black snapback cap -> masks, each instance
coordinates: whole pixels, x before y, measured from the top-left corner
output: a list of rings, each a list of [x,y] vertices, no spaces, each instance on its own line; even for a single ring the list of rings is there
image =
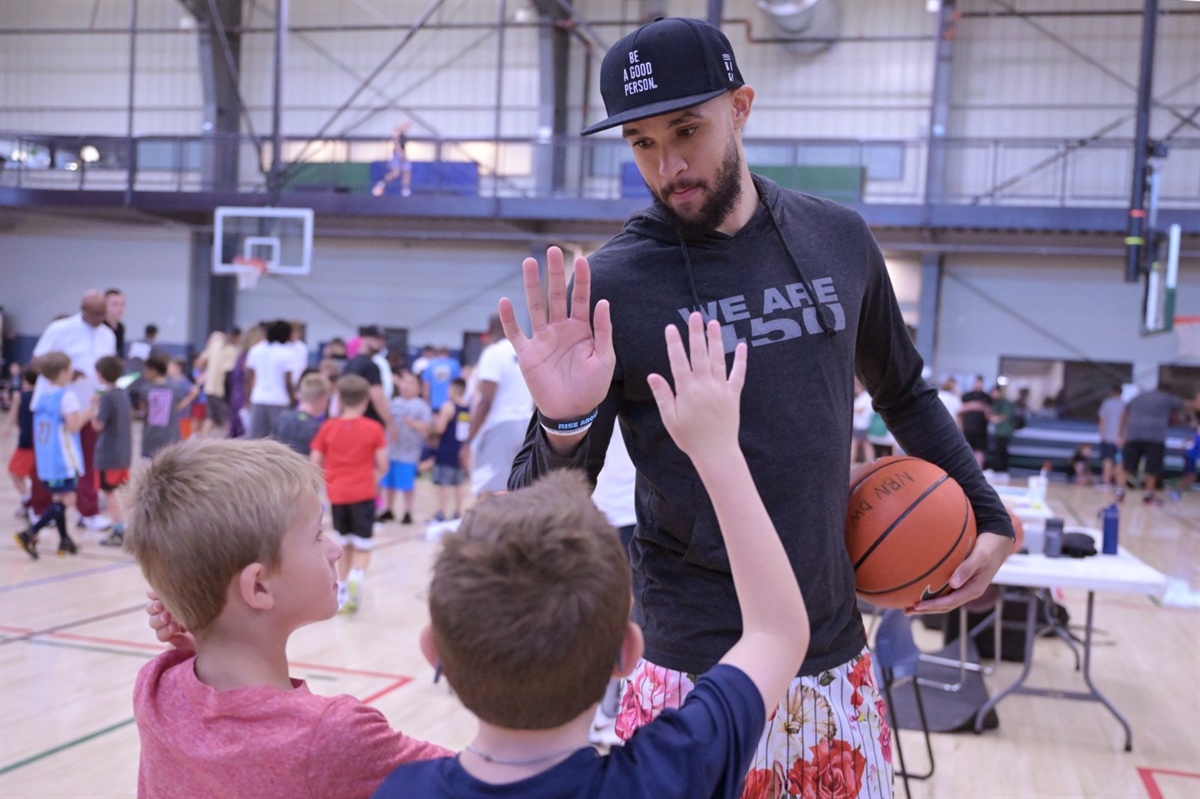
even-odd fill
[[[658,18],[621,39],[608,50],[601,65],[600,86],[608,117],[584,129],[581,135],[588,135],[626,123],[698,105],[744,84],[729,41],[720,29],[702,20],[686,18]]]

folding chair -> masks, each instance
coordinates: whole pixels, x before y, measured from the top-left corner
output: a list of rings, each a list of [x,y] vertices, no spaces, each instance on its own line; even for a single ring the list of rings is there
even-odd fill
[[[911,799],[909,779],[925,780],[932,776],[934,769],[932,744],[917,675],[920,653],[913,639],[910,620],[902,610],[891,609],[884,612],[882,619],[879,623],[872,652],[886,699],[893,740],[900,765],[893,773],[903,779],[906,796]],[[892,688],[907,681],[911,683],[929,760],[929,771],[919,774],[908,771],[900,739],[900,728],[896,719]]]

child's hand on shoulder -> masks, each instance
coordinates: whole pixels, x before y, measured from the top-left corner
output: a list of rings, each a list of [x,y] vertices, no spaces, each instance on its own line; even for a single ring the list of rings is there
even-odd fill
[[[186,652],[195,652],[195,639],[193,635],[180,625],[166,608],[153,589],[148,589],[146,595],[150,601],[145,608],[149,618],[149,625],[160,642],[169,644],[176,649]]]
[[[705,327],[701,315],[693,312],[688,320],[690,358],[684,349],[680,332],[673,324],[664,331],[675,391],[662,375],[652,374],[647,378],[665,426],[680,449],[695,461],[706,458],[721,457],[737,447],[740,395],[744,382],[747,352],[745,342],[737,344],[732,367],[727,377],[724,346],[719,323],[713,320]]]

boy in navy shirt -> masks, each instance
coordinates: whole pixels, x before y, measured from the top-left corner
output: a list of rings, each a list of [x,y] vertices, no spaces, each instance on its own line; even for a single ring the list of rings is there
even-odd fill
[[[713,669],[702,676],[679,710],[667,710],[605,757],[588,746],[589,725],[610,677],[630,674],[642,651],[642,630],[629,620],[632,584],[618,535],[593,503],[581,476],[559,471],[518,492],[483,499],[447,539],[435,565],[430,590],[431,623],[421,633],[421,647],[478,719],[478,733],[459,756],[398,767],[374,797],[482,797],[499,795],[522,797],[738,797],[769,708],[775,706],[802,662],[809,640],[807,615],[797,582],[738,443],[739,398],[745,374],[746,344],[738,344],[728,379],[719,323],[711,322],[706,332],[698,312],[689,318],[691,364],[676,326],[665,331],[675,391],[660,374],[648,379],[666,427],[677,446],[690,457],[711,499],[723,533],[742,616],[742,636]],[[652,712],[652,708],[626,707],[621,712]]]

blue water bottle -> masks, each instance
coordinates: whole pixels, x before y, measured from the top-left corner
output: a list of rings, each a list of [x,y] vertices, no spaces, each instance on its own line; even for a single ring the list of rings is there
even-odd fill
[[[1103,535],[1102,552],[1107,555],[1116,555],[1118,551],[1118,540],[1119,512],[1117,504],[1113,503],[1101,509],[1100,515],[1102,522]]]

